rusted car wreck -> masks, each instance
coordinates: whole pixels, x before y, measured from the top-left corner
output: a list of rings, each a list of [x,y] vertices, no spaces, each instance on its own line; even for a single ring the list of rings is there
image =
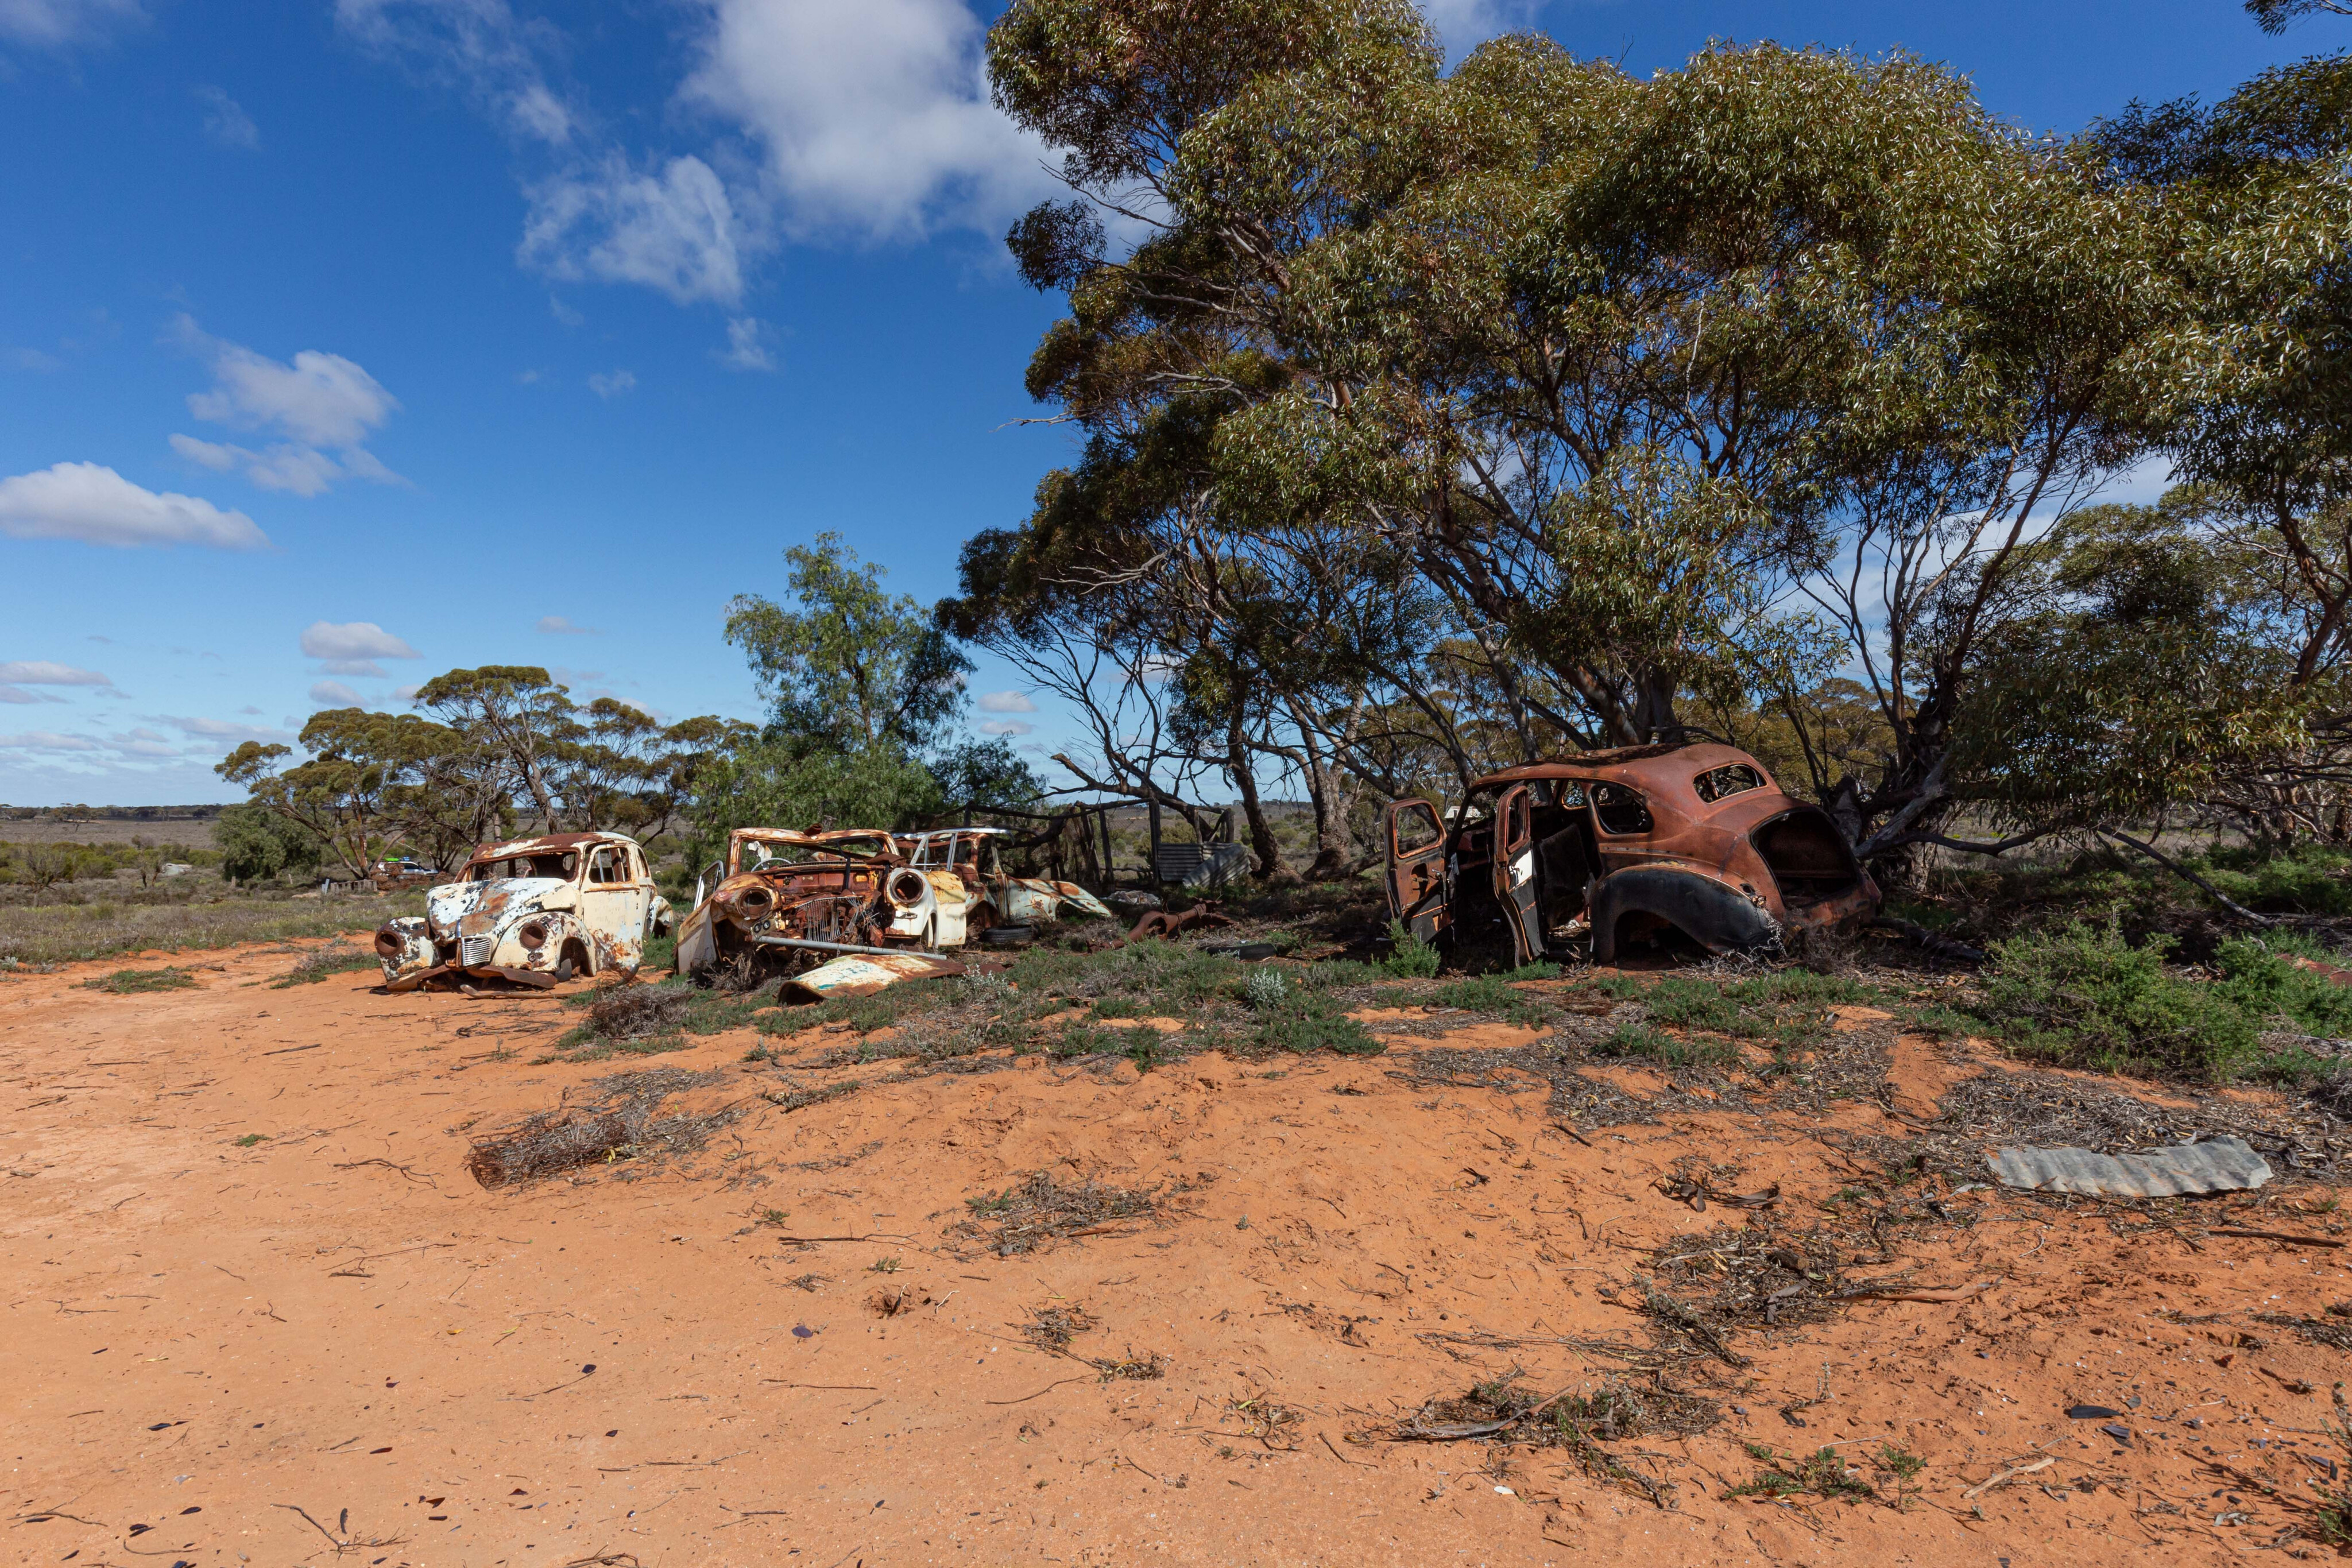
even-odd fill
[[[1423,939],[1475,942],[1500,931],[1519,963],[1566,956],[1589,937],[1593,962],[1614,963],[1632,946],[1681,937],[1714,953],[1768,951],[1798,932],[1853,928],[1877,915],[1881,894],[1826,813],[1783,792],[1755,757],[1712,743],[1629,747],[1520,766],[1476,780],[1450,817],[1421,799],[1395,801],[1385,812],[1387,894],[1392,914]]]
[[[395,918],[379,929],[373,941],[390,991],[408,991],[436,980],[498,979],[544,989],[577,976],[636,973],[647,937],[667,932],[674,921],[669,904],[658,893],[640,847],[625,834],[587,832],[530,837],[480,847],[456,880],[428,889],[425,916]]]
[[[819,831],[745,827],[730,833],[726,857],[704,872],[694,908],[681,923],[677,960],[679,972],[703,976],[732,964],[758,971],[788,971],[816,961],[820,968],[796,977],[796,989],[824,995],[862,994],[900,978],[946,971],[940,950],[961,947],[988,929],[1053,917],[1066,904],[1097,915],[1110,913],[1092,894],[1073,883],[1011,877],[1002,867],[997,847],[1001,829],[961,829],[901,838],[872,829]]]

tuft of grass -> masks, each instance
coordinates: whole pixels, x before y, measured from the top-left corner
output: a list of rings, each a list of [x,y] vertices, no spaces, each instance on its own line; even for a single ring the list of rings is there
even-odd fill
[[[1650,1061],[1670,1068],[1725,1066],[1741,1060],[1738,1047],[1724,1040],[1669,1036],[1645,1024],[1621,1024],[1612,1033],[1591,1048],[1595,1055],[1606,1058],[1632,1058]]]
[[[248,1148],[268,1141],[266,1135],[256,1133],[245,1134],[233,1141],[233,1146],[240,1148]]]
[[[1555,977],[1559,972],[1556,965],[1529,966],[1507,974],[1491,974],[1465,977],[1446,982],[1420,998],[1430,1005],[1497,1015],[1513,1024],[1537,1026],[1551,1017],[1553,1009],[1543,998],[1516,989],[1515,981]]]
[[[1768,1445],[1749,1443],[1744,1445],[1750,1456],[1765,1465],[1750,1480],[1730,1489],[1728,1495],[1780,1497],[1809,1493],[1829,1500],[1875,1496],[1875,1489],[1848,1468],[1833,1448],[1822,1447],[1810,1457],[1780,1456]]]
[[[373,953],[341,944],[318,948],[299,960],[288,973],[273,983],[272,988],[287,988],[298,985],[318,983],[336,975],[367,969],[381,969],[381,962]]]
[[[1407,978],[1433,978],[1438,973],[1441,956],[1435,947],[1421,940],[1402,922],[1391,919],[1387,933],[1391,944],[1391,954],[1378,966],[1390,977]]]
[[[148,970],[124,969],[84,983],[84,988],[116,995],[124,995],[196,988],[197,981],[187,970],[173,967]]]

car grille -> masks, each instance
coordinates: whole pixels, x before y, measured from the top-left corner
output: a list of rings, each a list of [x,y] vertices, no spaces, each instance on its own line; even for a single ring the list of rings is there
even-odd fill
[[[460,963],[466,967],[487,966],[491,962],[496,944],[495,936],[465,936],[461,941]]]

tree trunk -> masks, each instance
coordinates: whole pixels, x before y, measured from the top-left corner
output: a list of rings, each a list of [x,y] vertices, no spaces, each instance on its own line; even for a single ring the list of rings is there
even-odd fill
[[[1297,881],[1297,874],[1284,862],[1278,841],[1265,815],[1254,774],[1251,751],[1245,737],[1240,707],[1236,704],[1228,715],[1226,768],[1233,778],[1248,827],[1251,846],[1256,862],[1255,873],[1259,878],[1276,883]]]

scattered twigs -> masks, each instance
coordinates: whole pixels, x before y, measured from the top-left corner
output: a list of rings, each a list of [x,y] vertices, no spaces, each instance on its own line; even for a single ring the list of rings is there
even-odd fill
[[[2340,1249],[2347,1243],[2342,1239],[2237,1227],[2210,1227],[2207,1235],[2273,1240],[2294,1245],[2317,1247],[2326,1249]]]
[[[1962,1500],[1970,1500],[2021,1476],[2038,1472],[2056,1464],[2055,1458],[2046,1456],[2038,1459],[2000,1469],[1984,1481],[1961,1492]]]
[[[409,1166],[393,1162],[381,1157],[337,1164],[332,1168],[345,1170],[373,1166],[380,1166],[394,1172],[409,1182],[437,1186],[437,1179],[428,1173],[420,1175]]]

